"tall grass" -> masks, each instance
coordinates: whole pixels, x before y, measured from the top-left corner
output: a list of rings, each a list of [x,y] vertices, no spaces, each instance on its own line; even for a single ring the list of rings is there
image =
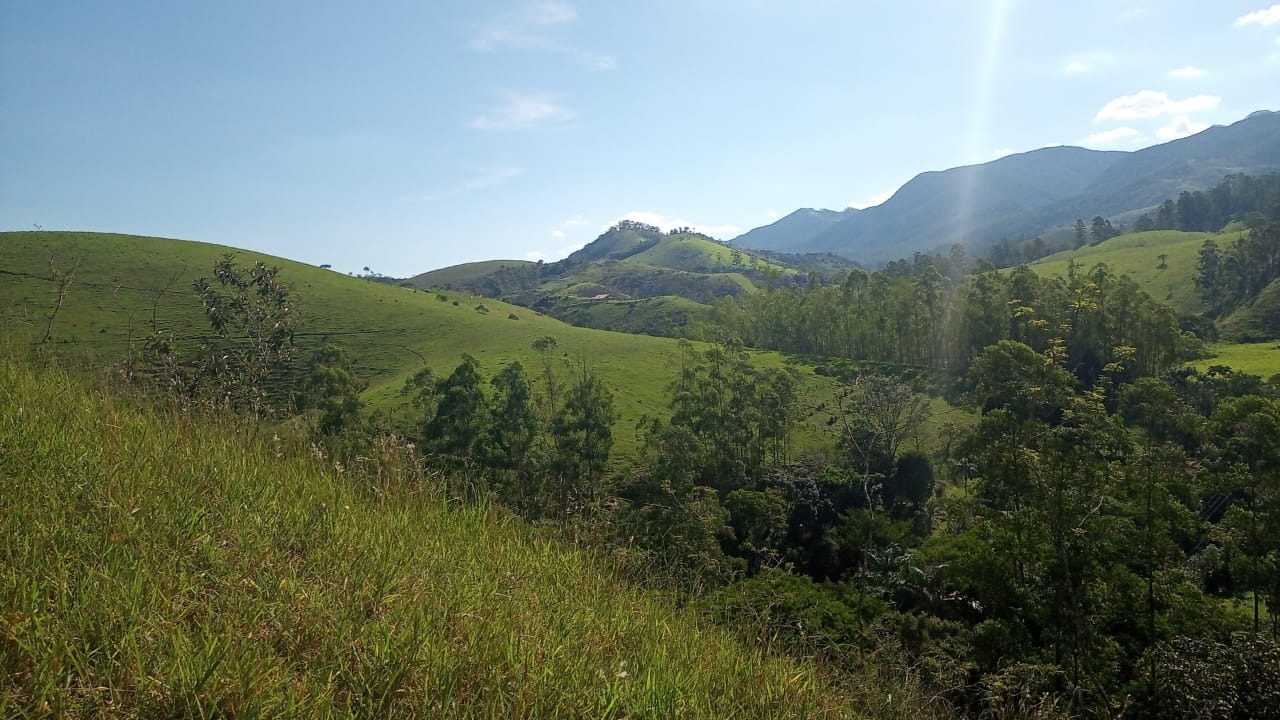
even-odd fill
[[[140,408],[108,391],[90,390],[67,375],[0,361],[0,717],[571,717],[616,718],[846,717],[854,714],[815,669],[749,647],[674,605],[621,583],[600,561],[504,518],[495,508],[451,505],[437,480],[414,470],[410,451],[388,444],[374,474],[333,467],[303,446],[231,419],[213,420]]]

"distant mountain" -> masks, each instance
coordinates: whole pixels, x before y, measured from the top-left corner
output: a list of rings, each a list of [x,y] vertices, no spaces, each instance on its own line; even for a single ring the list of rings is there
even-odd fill
[[[841,211],[822,209],[804,208],[799,209],[769,225],[756,228],[732,240],[731,244],[746,248],[786,251],[795,239],[817,237],[838,223],[859,212],[859,210],[851,208]]]
[[[834,252],[863,263],[877,264],[923,251],[944,250],[958,241],[977,253],[1003,237],[1029,236],[1097,215],[1108,216],[1149,207],[1186,190],[1208,188],[1228,174],[1259,174],[1280,171],[1280,113],[1261,111],[1231,125],[1213,127],[1195,135],[1133,152],[1097,151],[1074,147],[1054,147],[1008,156],[987,163],[918,175],[882,204],[853,213],[815,212],[825,220],[836,214],[840,219],[826,227],[792,220],[796,212],[771,225],[750,231],[730,242],[741,247],[790,252]]]

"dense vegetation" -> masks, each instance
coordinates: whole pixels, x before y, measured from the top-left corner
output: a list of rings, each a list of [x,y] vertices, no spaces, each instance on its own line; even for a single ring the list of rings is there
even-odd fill
[[[852,271],[841,285],[770,289],[738,301],[725,297],[716,304],[715,321],[752,345],[798,353],[927,367],[962,375],[976,357],[991,345],[1006,339],[1025,343],[1041,353],[1053,349],[1064,354],[1063,363],[1086,383],[1094,381],[1108,364],[1127,358],[1126,373],[1151,375],[1195,354],[1197,341],[1180,330],[1175,313],[1140,290],[1133,282],[1098,265],[1086,273],[1073,267],[1067,278],[1043,278],[1025,267],[1009,274],[989,268],[965,276],[962,254],[946,257],[918,254],[912,262],[898,262],[870,275],[860,270]]]

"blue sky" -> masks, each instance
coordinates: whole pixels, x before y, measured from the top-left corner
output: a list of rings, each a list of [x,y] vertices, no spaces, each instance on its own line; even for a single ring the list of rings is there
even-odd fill
[[[0,227],[93,230],[179,237],[244,247],[317,264],[403,276],[456,263],[490,258],[560,258],[624,216],[668,226],[690,224],[724,240],[800,208],[874,205],[916,174],[1056,144],[1133,150],[1280,105],[1280,4],[1234,0],[1171,2],[875,2],[739,0],[466,2],[162,1],[97,2],[0,0]]]

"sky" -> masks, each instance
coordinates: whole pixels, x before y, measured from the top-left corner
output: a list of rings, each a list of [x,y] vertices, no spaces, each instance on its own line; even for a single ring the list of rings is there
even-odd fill
[[[430,1],[223,0],[205,3],[164,0],[0,0],[0,229],[94,230],[215,242],[350,271],[405,277],[457,263],[501,258],[557,260],[625,217],[668,228],[690,225],[724,241],[802,207],[863,207],[880,203],[914,175],[1059,144],[1132,151],[1269,109],[1280,110],[1280,4],[1246,0],[1033,2],[1029,0],[858,2],[840,0]]]

